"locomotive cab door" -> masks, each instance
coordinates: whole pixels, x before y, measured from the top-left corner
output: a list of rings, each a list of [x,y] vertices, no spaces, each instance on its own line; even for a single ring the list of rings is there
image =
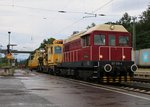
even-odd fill
[[[49,46],[48,49],[48,61],[49,65],[51,63],[53,63],[53,46]]]
[[[82,57],[80,57],[82,61],[89,61],[91,59],[91,55],[90,52],[91,54],[90,50],[91,52],[90,46],[91,42],[90,44],[90,37],[92,36],[89,35],[85,35],[81,37],[82,50],[80,56]]]

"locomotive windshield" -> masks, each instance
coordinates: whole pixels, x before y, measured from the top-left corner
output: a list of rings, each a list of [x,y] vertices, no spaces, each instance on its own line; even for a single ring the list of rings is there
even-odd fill
[[[61,54],[62,52],[62,48],[60,46],[56,46],[54,49],[54,53],[57,54]]]
[[[124,46],[128,46],[129,44],[129,37],[127,36],[119,36],[119,45],[122,46],[123,45]]]
[[[116,44],[116,40],[115,35],[109,35],[109,46],[115,46]]]
[[[94,37],[94,45],[105,45],[105,35],[100,34],[96,34]]]

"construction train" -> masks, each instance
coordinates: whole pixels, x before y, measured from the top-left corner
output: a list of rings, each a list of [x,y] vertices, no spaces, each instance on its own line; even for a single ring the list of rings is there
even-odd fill
[[[118,83],[126,81],[131,81],[133,77],[134,72],[138,69],[137,68],[136,64],[132,60],[132,39],[131,34],[121,25],[103,24],[101,25],[97,25],[85,31],[73,33],[70,37],[63,41],[61,40],[56,40],[51,44],[47,44],[45,47],[44,51],[36,50],[35,55],[34,53],[33,59],[29,60],[29,68],[32,69],[36,69],[37,71],[46,72],[51,74],[70,77],[83,79],[84,80],[94,80],[105,83]]]

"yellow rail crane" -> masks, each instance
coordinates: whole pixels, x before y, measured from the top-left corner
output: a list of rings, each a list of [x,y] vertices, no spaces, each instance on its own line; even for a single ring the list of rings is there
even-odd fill
[[[39,60],[38,60],[40,56],[40,50],[36,50],[34,54],[31,56],[30,57],[29,61],[28,62],[28,66],[30,70],[34,70],[35,69],[36,70],[39,64]]]

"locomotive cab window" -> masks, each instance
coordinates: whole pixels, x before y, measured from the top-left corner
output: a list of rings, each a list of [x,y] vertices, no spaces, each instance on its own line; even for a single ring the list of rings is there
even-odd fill
[[[60,46],[56,46],[54,49],[55,54],[61,54],[62,52],[62,48]]]
[[[89,41],[90,36],[88,35],[86,35],[82,37],[82,47],[85,47],[90,45],[90,42],[89,44],[90,40]]]
[[[116,46],[116,40],[115,35],[109,35],[109,46]]]
[[[122,46],[128,46],[129,44],[129,37],[127,36],[119,36],[119,45]]]
[[[94,45],[105,45],[106,43],[105,44],[106,39],[105,41],[106,38],[105,35],[101,34],[97,34],[95,35],[94,36]]]

